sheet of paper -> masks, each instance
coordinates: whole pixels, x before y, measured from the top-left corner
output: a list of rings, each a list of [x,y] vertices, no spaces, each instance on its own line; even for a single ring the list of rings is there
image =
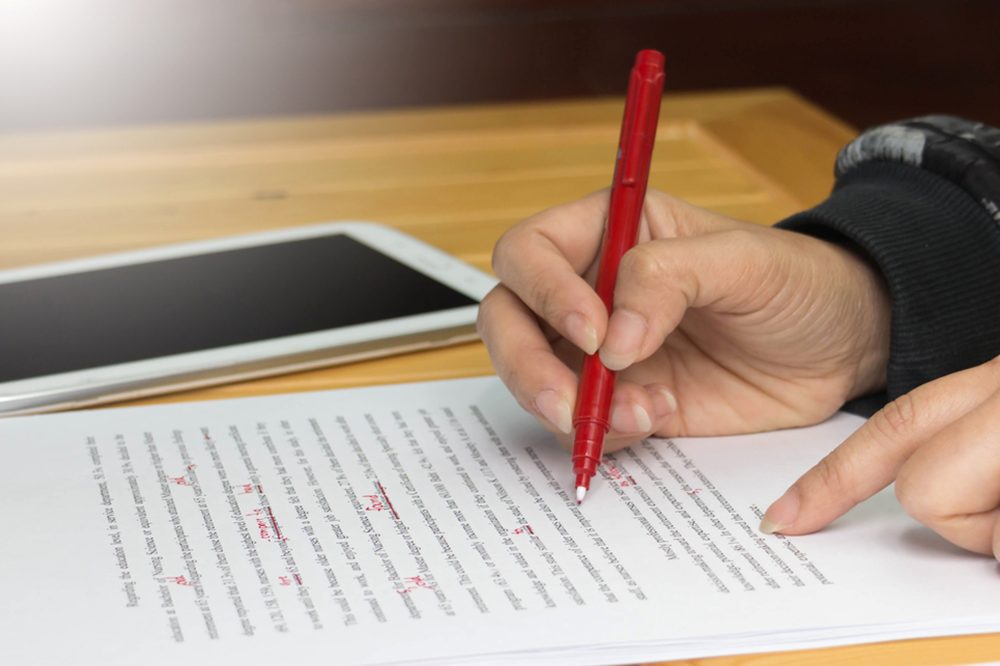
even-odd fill
[[[0,606],[0,633],[11,664],[60,663],[82,655],[99,664],[212,664],[243,659],[303,664],[374,664],[423,661],[605,664],[990,630],[1000,622],[1000,581],[995,560],[962,552],[908,518],[885,492],[817,535],[786,539],[757,532],[761,512],[790,482],[861,424],[845,414],[814,428],[740,437],[646,442],[609,457],[583,507],[575,505],[568,455],[515,403],[495,377],[434,383],[6,419],[0,420],[0,504],[5,510],[6,537],[0,544],[5,602]]]

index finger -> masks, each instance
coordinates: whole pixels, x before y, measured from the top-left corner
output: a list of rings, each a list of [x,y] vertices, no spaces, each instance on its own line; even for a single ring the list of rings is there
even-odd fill
[[[989,380],[997,370],[988,366],[978,366],[929,382],[890,403],[876,414],[843,443],[793,484],[765,513],[761,526],[762,532],[795,535],[811,533],[825,526],[858,504],[891,484],[901,467],[917,449],[948,425],[971,411],[990,396],[997,384]]]
[[[595,261],[601,244],[606,216],[609,193],[603,190],[576,201],[543,211],[522,221],[506,232],[497,243],[493,256],[493,268],[502,283],[518,296],[530,309],[578,347],[591,355],[596,352],[606,326],[607,314],[605,306],[582,276]]]

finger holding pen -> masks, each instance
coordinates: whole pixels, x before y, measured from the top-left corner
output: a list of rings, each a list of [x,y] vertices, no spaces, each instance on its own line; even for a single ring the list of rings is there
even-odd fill
[[[568,451],[572,446],[572,410],[576,400],[579,368],[583,352],[567,339],[560,336],[550,342],[530,308],[505,286],[499,285],[484,300],[480,310],[479,329],[498,375],[521,406],[538,418],[539,422],[556,435],[560,445]],[[617,386],[611,412],[611,429],[607,438],[607,451],[618,450],[639,441],[665,425],[677,406],[666,384],[656,381],[643,385],[623,380]]]
[[[608,199],[608,191],[600,191],[577,201],[539,213],[523,221],[505,233],[497,243],[492,260],[494,270],[501,282],[543,321],[586,353],[595,353],[606,329],[607,313],[603,303],[583,276],[594,263],[600,250]]]
[[[520,404],[556,435],[564,448],[571,449],[572,415],[583,354],[596,352],[607,326],[607,308],[592,288],[607,215],[609,190],[605,189],[579,200],[537,214],[519,223],[503,236],[494,251],[493,266],[502,283],[485,298],[480,309],[479,330],[498,374]],[[619,382],[612,406],[607,450],[614,451],[634,443],[663,427],[677,406],[668,388],[655,376],[646,383]],[[662,195],[664,200],[651,214],[659,233],[676,233],[676,226],[665,202],[671,198]],[[652,231],[644,223],[640,231],[640,240],[649,240]]]

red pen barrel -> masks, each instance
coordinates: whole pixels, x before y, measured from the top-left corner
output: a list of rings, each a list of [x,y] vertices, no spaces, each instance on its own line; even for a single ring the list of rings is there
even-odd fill
[[[611,315],[620,261],[636,243],[649,173],[663,84],[663,55],[655,51],[646,50],[639,53],[631,73],[609,205],[609,217],[599,260],[599,269],[595,289]],[[610,428],[609,417],[617,375],[603,366],[598,355],[585,357],[574,418],[575,437],[572,457],[577,488],[587,489],[601,461],[604,439]]]

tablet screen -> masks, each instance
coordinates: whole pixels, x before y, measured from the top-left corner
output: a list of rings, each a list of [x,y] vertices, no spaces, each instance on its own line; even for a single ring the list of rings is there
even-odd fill
[[[0,382],[5,382],[327,330],[477,304],[475,300],[351,238],[341,234],[4,284],[0,284],[0,355]]]

